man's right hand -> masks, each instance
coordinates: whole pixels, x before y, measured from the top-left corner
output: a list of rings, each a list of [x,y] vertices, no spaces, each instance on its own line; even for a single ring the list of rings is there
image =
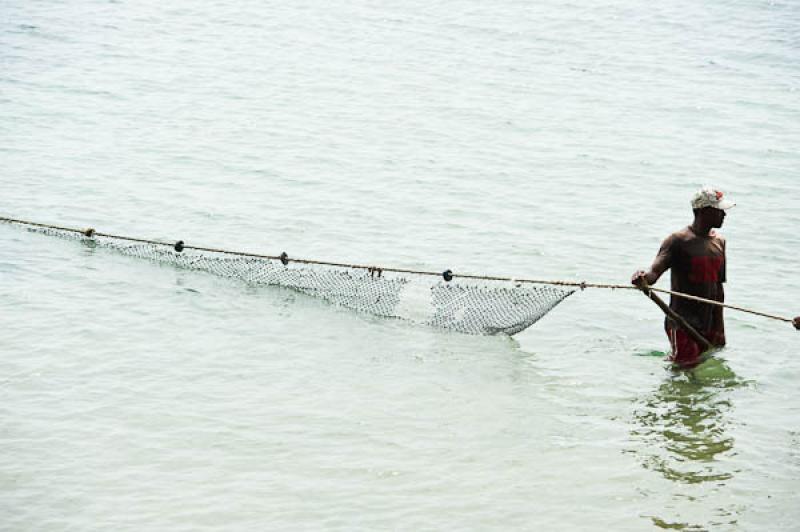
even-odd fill
[[[641,288],[647,284],[647,272],[643,271],[644,270],[639,270],[632,275],[631,282],[634,286]]]

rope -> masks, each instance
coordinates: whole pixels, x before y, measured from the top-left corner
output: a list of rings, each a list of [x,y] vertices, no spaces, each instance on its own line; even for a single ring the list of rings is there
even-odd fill
[[[197,246],[186,245],[179,241],[182,249],[201,251],[281,261],[285,264],[291,262],[301,264],[330,266],[366,270],[370,272],[390,272],[442,277],[442,272],[362,265],[307,259],[290,258],[285,254],[276,256]],[[589,288],[620,290],[640,290],[637,286],[602,283],[593,283],[557,280],[549,280],[478,275],[470,274],[454,274],[448,270],[452,278],[493,281],[499,281],[528,284],[539,284],[580,288],[582,290]],[[77,233],[89,237],[98,236],[139,243],[166,246],[176,249],[177,244],[100,232],[91,229],[81,229],[34,222],[14,218],[0,217],[0,222],[10,223]],[[728,304],[680,292],[652,287],[647,287],[648,290],[707,304],[756,315],[779,321],[793,323],[793,319]]]

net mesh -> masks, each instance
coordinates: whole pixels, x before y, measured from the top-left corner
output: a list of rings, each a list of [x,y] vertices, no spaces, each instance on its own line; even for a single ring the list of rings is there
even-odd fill
[[[254,285],[269,285],[290,288],[347,308],[379,316],[399,318],[439,328],[470,334],[490,335],[499,334],[513,335],[534,324],[575,290],[556,287],[514,283],[505,281],[466,280],[436,281],[430,276],[408,273],[383,272],[379,275],[364,269],[314,264],[293,263],[283,264],[280,260],[229,253],[188,249],[178,252],[168,245],[132,242],[126,239],[97,235],[89,237],[74,231],[38,227],[29,229],[38,233],[85,242],[90,245],[113,250],[119,253],[181,268],[206,272]]]

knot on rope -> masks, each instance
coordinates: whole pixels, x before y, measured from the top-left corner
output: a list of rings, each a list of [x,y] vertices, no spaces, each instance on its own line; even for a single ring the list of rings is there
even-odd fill
[[[281,262],[284,266],[289,264],[289,257],[287,253],[286,252],[282,252],[279,258]]]
[[[449,269],[445,271],[442,274],[443,279],[447,282],[451,281],[453,278],[453,274],[452,270]]]
[[[88,228],[83,231],[83,235],[89,238],[93,237],[95,233],[95,229],[93,228]]]
[[[181,252],[184,250],[184,241],[182,240],[178,240],[174,245],[174,249],[175,251],[180,253]]]

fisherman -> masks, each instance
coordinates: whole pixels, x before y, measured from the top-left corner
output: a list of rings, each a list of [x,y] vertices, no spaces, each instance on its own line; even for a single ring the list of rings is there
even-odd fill
[[[714,230],[723,225],[727,210],[736,205],[720,191],[708,186],[697,191],[691,201],[695,219],[691,225],[672,234],[665,239],[649,271],[637,271],[632,277],[632,283],[641,288],[654,284],[667,269],[671,269],[671,290],[721,302],[725,301],[723,284],[726,280],[726,240]],[[678,297],[672,295],[669,307],[704,337],[716,348],[726,344],[722,307]],[[670,360],[682,367],[693,367],[702,361],[703,347],[673,320],[667,317],[665,327],[672,349]],[[795,318],[794,324],[797,328],[800,324]]]

